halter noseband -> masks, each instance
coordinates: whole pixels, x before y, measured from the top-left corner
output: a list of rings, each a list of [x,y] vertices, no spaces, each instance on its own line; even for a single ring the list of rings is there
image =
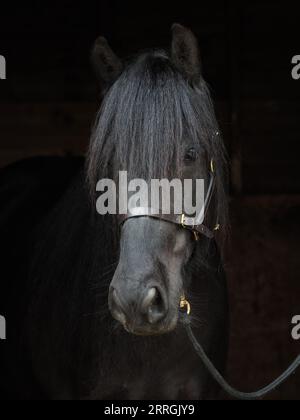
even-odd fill
[[[216,231],[220,229],[220,225],[218,223],[213,230],[207,227],[205,222],[210,204],[212,199],[215,188],[215,174],[214,161],[211,159],[210,168],[210,181],[204,204],[203,212],[201,212],[201,217],[195,218],[189,217],[184,214],[179,215],[173,214],[168,215],[164,214],[160,211],[157,211],[149,207],[138,207],[130,208],[127,214],[120,216],[120,226],[127,222],[129,219],[145,217],[152,218],[175,224],[180,226],[185,229],[190,230],[194,235],[196,241],[198,241],[200,235],[203,235],[209,239],[213,239]],[[199,222],[199,219],[203,220],[203,224]]]

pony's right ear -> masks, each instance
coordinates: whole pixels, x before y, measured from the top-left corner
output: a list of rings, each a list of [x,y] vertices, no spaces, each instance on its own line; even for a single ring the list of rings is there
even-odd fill
[[[91,57],[92,64],[97,77],[101,85],[101,89],[106,89],[114,83],[120,75],[123,69],[123,63],[112,50],[109,45],[107,41],[104,37],[99,37],[95,42],[92,50]]]

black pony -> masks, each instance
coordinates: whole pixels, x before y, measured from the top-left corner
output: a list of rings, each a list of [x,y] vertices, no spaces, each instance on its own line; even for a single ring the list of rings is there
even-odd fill
[[[121,227],[117,216],[99,216],[95,210],[96,184],[100,178],[116,178],[119,170],[126,170],[131,178],[156,179],[209,179],[210,161],[214,161],[216,173],[216,187],[207,220],[213,227],[217,219],[224,230],[227,224],[226,177],[224,151],[208,89],[202,77],[197,41],[191,32],[179,25],[174,25],[171,53],[156,50],[143,53],[124,65],[111,50],[104,38],[98,39],[93,50],[93,61],[102,87],[103,101],[96,123],[85,165],[81,160],[53,158],[35,159],[17,164],[2,170],[0,180],[1,283],[0,314],[5,316],[7,324],[7,340],[1,343],[0,389],[2,398],[97,399],[199,399],[216,398],[218,391],[201,365],[179,321],[179,301],[184,293],[192,306],[192,322],[195,333],[219,369],[224,370],[227,348],[227,303],[226,284],[219,251],[215,241],[202,237],[196,242],[192,233],[170,222],[144,217],[129,220]]]

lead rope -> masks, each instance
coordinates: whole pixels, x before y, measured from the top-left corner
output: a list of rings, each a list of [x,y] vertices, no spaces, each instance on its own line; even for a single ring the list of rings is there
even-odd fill
[[[190,305],[184,297],[181,302],[180,306],[182,315],[181,320],[186,330],[188,336],[196,352],[206,368],[213,378],[228,395],[238,400],[257,400],[262,398],[273,391],[286,381],[297,369],[300,365],[300,354],[296,359],[284,373],[269,385],[258,391],[250,393],[241,392],[232,387],[228,383],[216,368],[206,354],[203,348],[196,338],[191,327],[191,323],[189,315],[190,311]],[[186,308],[185,312],[182,311]]]

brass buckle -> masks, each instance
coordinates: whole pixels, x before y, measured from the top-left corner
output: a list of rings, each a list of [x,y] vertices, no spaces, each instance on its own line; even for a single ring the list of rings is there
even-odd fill
[[[186,218],[185,214],[182,214],[181,217],[181,226],[185,229],[190,229],[190,226],[187,226],[185,222]]]
[[[180,223],[182,227],[182,228],[190,230],[193,234],[196,242],[200,241],[199,240],[199,234],[195,229],[195,225],[191,226],[190,225],[186,225],[185,221],[186,217],[185,214],[182,214]]]
[[[194,231],[195,229],[195,224],[191,225],[188,225],[184,222],[186,221],[186,217],[185,214],[182,214],[181,217],[181,222],[180,220],[181,226],[185,229],[186,229]]]

